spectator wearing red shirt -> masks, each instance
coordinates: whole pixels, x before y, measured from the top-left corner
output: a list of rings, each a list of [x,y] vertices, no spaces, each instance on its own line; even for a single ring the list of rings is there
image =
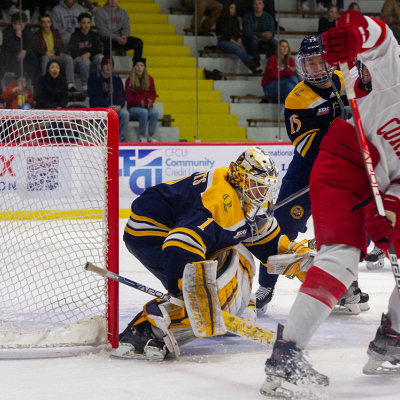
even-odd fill
[[[126,80],[125,89],[128,111],[130,115],[130,120],[139,121],[140,142],[156,142],[154,135],[156,128],[159,114],[157,110],[153,108],[153,104],[156,98],[156,92],[153,78],[147,73],[146,64],[146,59],[140,58],[141,59],[136,59],[130,77]],[[149,135],[146,139],[146,134],[147,120],[149,124],[148,129]]]
[[[12,109],[31,109],[34,105],[34,97],[31,91],[27,87],[27,80],[26,76],[13,81],[9,84],[1,95],[1,100],[7,104],[5,108]]]
[[[263,88],[265,96],[278,97],[278,68],[279,70],[281,99],[285,99],[292,90],[298,83],[298,79],[294,74],[295,70],[295,64],[293,59],[290,55],[290,48],[288,42],[285,40],[280,40],[277,51],[277,55],[273,55],[269,58],[262,80],[261,84]],[[280,57],[281,61],[280,67],[278,64],[278,57]]]

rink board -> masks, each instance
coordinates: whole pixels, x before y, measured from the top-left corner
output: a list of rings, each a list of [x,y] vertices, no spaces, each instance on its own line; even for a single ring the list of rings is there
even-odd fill
[[[103,212],[100,199],[104,194],[104,171],[100,161],[97,165],[85,163],[85,159],[100,160],[99,148],[92,147],[21,147],[5,146],[0,148],[0,189],[5,207],[0,211],[0,219],[55,219],[66,216],[83,219],[101,219]],[[176,180],[197,172],[202,172],[221,167],[226,167],[249,147],[249,143],[157,143],[153,144],[125,143],[119,145],[119,206],[121,219],[128,217],[132,201],[140,195],[146,188],[163,182]],[[293,147],[291,143],[276,142],[274,143],[257,143],[257,145],[267,150],[279,168],[279,179],[282,179],[293,156]],[[53,197],[53,208],[50,210],[43,207],[48,197]],[[84,180],[78,175],[85,175],[91,178]],[[35,173],[36,169],[40,168],[40,173]]]
[[[119,145],[119,177],[120,193],[119,197],[120,217],[128,217],[132,201],[142,193],[148,187],[164,182],[179,179],[197,172],[202,172],[221,167],[227,167],[233,161],[246,149],[250,147],[248,143],[169,143],[143,144],[128,143]],[[282,179],[293,156],[293,143],[274,142],[276,143],[257,143],[257,146],[261,147],[268,151],[278,167],[280,180]]]

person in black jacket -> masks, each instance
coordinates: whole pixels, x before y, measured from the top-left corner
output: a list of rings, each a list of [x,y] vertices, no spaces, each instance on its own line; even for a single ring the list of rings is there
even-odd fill
[[[11,15],[11,24],[3,30],[3,42],[1,47],[0,60],[1,65],[0,70],[0,81],[1,81],[5,72],[15,72],[19,73],[21,69],[21,62],[23,63],[23,67],[30,78],[34,87],[37,83],[40,75],[38,61],[34,53],[32,35],[30,31],[26,29],[27,17],[23,12],[20,19],[20,13],[18,12]],[[21,48],[21,36],[22,38],[22,51]]]
[[[328,8],[327,15],[326,17],[321,17],[319,20],[318,33],[321,34],[336,26],[336,19],[338,16],[338,8],[333,5]]]
[[[87,85],[90,73],[100,69],[100,65],[103,58],[103,46],[99,35],[91,29],[92,16],[88,13],[81,13],[78,17],[78,21],[80,28],[77,28],[71,36],[69,44],[69,51],[74,61],[74,66],[75,70],[80,72],[81,83],[83,92],[87,92]]]
[[[68,88],[66,78],[61,73],[61,68],[59,62],[55,60],[50,60],[47,66],[45,75],[41,77],[37,90],[36,104],[36,108],[47,109],[55,109],[66,108],[68,101]]]
[[[236,5],[232,0],[229,6],[229,10],[222,15],[217,21],[216,26],[216,32],[218,40],[217,47],[225,52],[234,54],[254,73],[262,72],[257,70],[257,68],[260,64],[259,56],[255,56],[254,58],[247,53],[242,43],[242,34],[240,28],[240,23],[238,18],[236,15]]]
[[[66,78],[61,73],[61,68],[59,62],[55,60],[50,60],[47,66],[45,75],[41,77],[37,90],[36,103],[36,109],[59,109],[66,108],[68,101],[68,87]],[[48,134],[49,138],[58,142],[75,140],[71,133],[71,131],[61,127],[62,123],[52,122]]]

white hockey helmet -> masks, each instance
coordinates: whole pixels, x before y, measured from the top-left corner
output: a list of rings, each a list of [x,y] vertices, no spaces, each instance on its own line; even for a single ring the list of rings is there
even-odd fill
[[[246,219],[253,223],[258,212],[263,206],[265,202],[274,200],[277,196],[279,187],[279,183],[278,176],[279,172],[277,167],[267,151],[258,147],[251,147],[241,154],[238,159],[230,164],[228,171],[227,180],[235,189],[239,196]]]

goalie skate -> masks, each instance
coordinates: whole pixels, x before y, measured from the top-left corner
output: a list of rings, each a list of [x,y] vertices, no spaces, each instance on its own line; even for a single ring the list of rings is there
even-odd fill
[[[119,339],[120,343],[118,348],[111,353],[110,358],[125,359],[132,359],[152,361],[163,361],[167,355],[168,351],[164,342],[155,338],[150,325],[151,324],[146,321],[136,326],[136,329],[131,329],[131,325],[122,333],[120,335]]]
[[[363,369],[363,373],[369,375],[400,375],[400,334],[391,328],[391,320],[383,313],[380,327],[378,328],[375,339],[370,342],[367,354],[369,359]]]
[[[365,259],[366,263],[367,270],[371,270],[383,268],[385,264],[384,259],[385,261],[385,255],[382,251],[382,250],[375,246],[373,250],[369,253]]]

